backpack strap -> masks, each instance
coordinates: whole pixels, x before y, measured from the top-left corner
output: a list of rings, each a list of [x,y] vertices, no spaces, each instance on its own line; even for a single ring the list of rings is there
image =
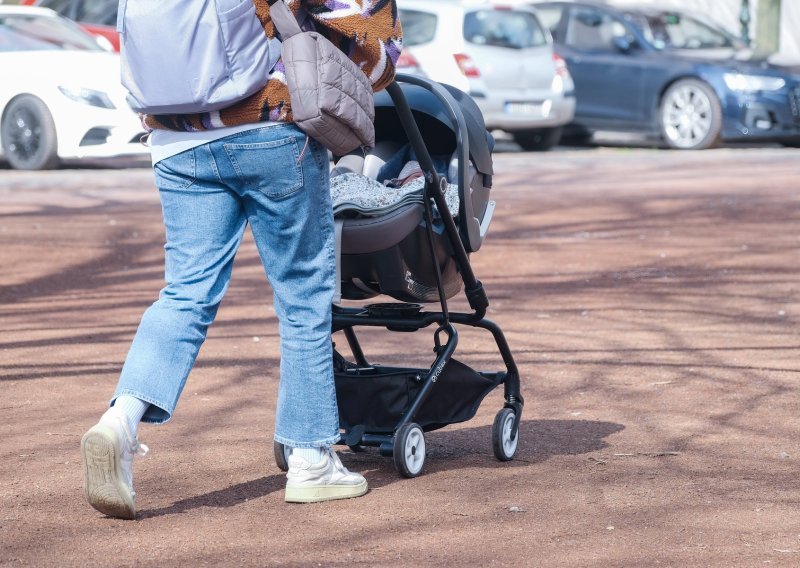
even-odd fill
[[[296,18],[286,4],[284,0],[267,0],[270,7],[270,15],[273,22],[283,40],[285,40],[297,34],[301,33],[301,29]]]

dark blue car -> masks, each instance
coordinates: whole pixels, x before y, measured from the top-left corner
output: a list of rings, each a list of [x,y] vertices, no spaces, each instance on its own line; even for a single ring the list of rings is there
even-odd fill
[[[776,66],[754,56],[738,39],[709,22],[679,12],[640,8],[617,8],[596,2],[536,2],[535,6],[543,23],[550,28],[558,52],[566,61],[576,86],[577,105],[574,122],[567,132],[574,137],[589,137],[594,130],[640,132],[659,136],[669,147],[685,149],[705,149],[723,141],[774,140],[793,147],[800,147],[800,68]]]

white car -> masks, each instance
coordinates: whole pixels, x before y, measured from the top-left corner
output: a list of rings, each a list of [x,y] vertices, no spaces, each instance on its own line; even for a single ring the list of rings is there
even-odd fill
[[[38,170],[56,167],[62,159],[107,157],[148,153],[148,149],[139,142],[144,132],[137,115],[128,107],[120,80],[119,56],[102,49],[93,37],[84,32],[74,23],[45,8],[0,5],[0,131],[0,154],[16,169]]]
[[[574,84],[564,61],[554,52],[550,33],[539,21],[534,8],[512,0],[505,2],[486,0],[398,0],[399,15],[404,29],[404,47],[398,71],[419,69],[431,79],[454,86],[470,94],[475,100],[483,113],[487,128],[508,131],[525,150],[547,150],[559,141],[562,126],[572,121],[575,109]]]

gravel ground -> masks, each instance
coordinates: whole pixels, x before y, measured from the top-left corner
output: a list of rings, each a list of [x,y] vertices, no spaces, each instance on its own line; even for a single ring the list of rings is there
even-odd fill
[[[488,240],[472,262],[491,300],[490,316],[503,326],[522,373],[526,403],[516,460],[500,464],[491,454],[491,423],[502,402],[500,389],[489,396],[473,420],[429,434],[426,472],[406,481],[376,451],[340,453],[346,465],[367,475],[372,490],[363,498],[315,505],[285,505],[282,476],[271,455],[278,358],[275,316],[253,243],[247,238],[236,261],[233,282],[171,423],[139,431],[152,453],[134,466],[140,516],[133,522],[105,518],[85,504],[78,447],[81,434],[97,420],[112,390],[138,320],[161,286],[163,259],[160,209],[147,167],[106,169],[107,163],[43,173],[0,171],[0,439],[0,565],[43,566],[561,566],[800,566],[798,463],[800,456],[800,208],[798,151],[778,148],[733,148],[694,153],[618,148],[532,153],[498,153],[493,197],[499,202]],[[375,362],[430,365],[430,333],[401,335],[379,332],[363,336],[367,353]],[[489,337],[465,329],[457,357],[483,371],[503,368]]]

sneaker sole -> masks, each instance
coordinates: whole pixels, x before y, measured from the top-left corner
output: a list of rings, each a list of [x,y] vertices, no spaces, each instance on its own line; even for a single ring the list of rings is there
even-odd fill
[[[360,484],[352,486],[330,485],[326,485],[307,487],[295,487],[287,486],[285,492],[285,502],[300,503],[310,503],[352,498],[358,497],[364,495],[368,490],[368,485],[366,480]]]
[[[109,516],[126,519],[135,519],[135,508],[133,498],[129,489],[123,481],[120,472],[119,458],[120,452],[115,442],[116,437],[111,429],[100,426],[95,426],[84,435],[81,442],[81,450],[84,468],[84,486],[87,499],[93,508]]]

